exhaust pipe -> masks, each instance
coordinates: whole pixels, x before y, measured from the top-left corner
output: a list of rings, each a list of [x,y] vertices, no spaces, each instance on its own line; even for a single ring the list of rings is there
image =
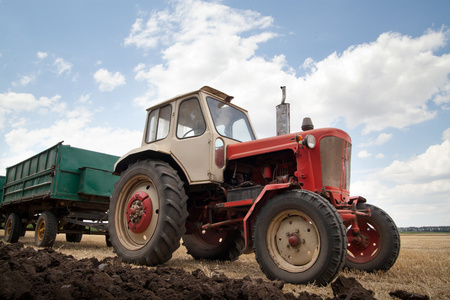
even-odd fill
[[[289,103],[285,103],[286,97],[286,88],[285,86],[281,86],[282,93],[282,97],[281,104],[277,105],[276,108],[276,123],[277,136],[287,134],[291,133],[290,132],[290,105]]]

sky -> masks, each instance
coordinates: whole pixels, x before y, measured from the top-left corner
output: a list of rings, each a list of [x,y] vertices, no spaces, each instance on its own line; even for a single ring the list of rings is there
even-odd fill
[[[116,0],[70,1],[44,0],[40,1],[0,0],[0,175],[5,175],[5,169],[61,141],[72,146],[121,156],[141,143],[147,108],[172,97],[208,85],[234,96],[233,103],[248,110],[258,138],[275,136],[275,106],[281,102],[281,86],[286,86],[287,101],[291,107],[291,132],[300,131],[302,118],[311,117],[316,128],[336,127],[347,131],[352,138],[352,159],[351,194],[364,196],[368,202],[385,210],[399,226],[450,226],[450,40],[450,0],[421,1],[417,0],[379,1],[357,0],[327,1],[283,0],[279,1],[235,0],[212,1],[186,0],[120,1]]]

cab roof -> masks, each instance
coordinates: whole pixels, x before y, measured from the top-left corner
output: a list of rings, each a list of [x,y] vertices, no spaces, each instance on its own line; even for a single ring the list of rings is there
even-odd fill
[[[204,86],[198,90],[178,95],[168,100],[162,102],[147,109],[147,111],[148,111],[154,108],[176,100],[183,97],[193,94],[197,94],[200,92],[205,92],[213,95],[217,98],[228,103],[231,103],[231,100],[235,97],[226,94],[226,93],[220,91],[209,86]]]

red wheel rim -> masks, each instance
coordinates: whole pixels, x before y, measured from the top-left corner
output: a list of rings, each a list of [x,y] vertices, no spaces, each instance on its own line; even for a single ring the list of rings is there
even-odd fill
[[[379,233],[377,229],[374,224],[367,220],[359,216],[358,221],[358,225],[360,229],[360,233],[356,236],[360,238],[358,240],[354,240],[348,244],[347,251],[347,259],[352,262],[357,263],[366,263],[374,259],[380,250],[382,241]],[[347,232],[347,236],[350,241],[353,237],[351,226]]]
[[[126,211],[126,215],[129,229],[135,233],[140,233],[144,232],[149,225],[151,221],[152,217],[152,203],[150,198],[148,194],[142,191],[138,191],[129,199]]]

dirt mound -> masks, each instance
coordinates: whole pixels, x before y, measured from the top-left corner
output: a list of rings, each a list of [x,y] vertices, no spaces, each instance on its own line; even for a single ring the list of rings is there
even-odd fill
[[[303,292],[297,297],[289,293],[283,294],[282,289],[284,284],[280,282],[269,282],[247,276],[242,279],[231,279],[223,275],[208,277],[199,269],[190,273],[183,270],[162,266],[156,268],[136,267],[122,263],[120,258],[107,258],[101,261],[94,258],[78,260],[72,257],[60,253],[52,249],[35,250],[29,247],[25,248],[22,243],[12,244],[5,244],[0,240],[0,299],[129,299],[322,299],[319,296]],[[354,279],[341,276],[331,285],[336,299],[373,299],[371,291],[366,290]]]

